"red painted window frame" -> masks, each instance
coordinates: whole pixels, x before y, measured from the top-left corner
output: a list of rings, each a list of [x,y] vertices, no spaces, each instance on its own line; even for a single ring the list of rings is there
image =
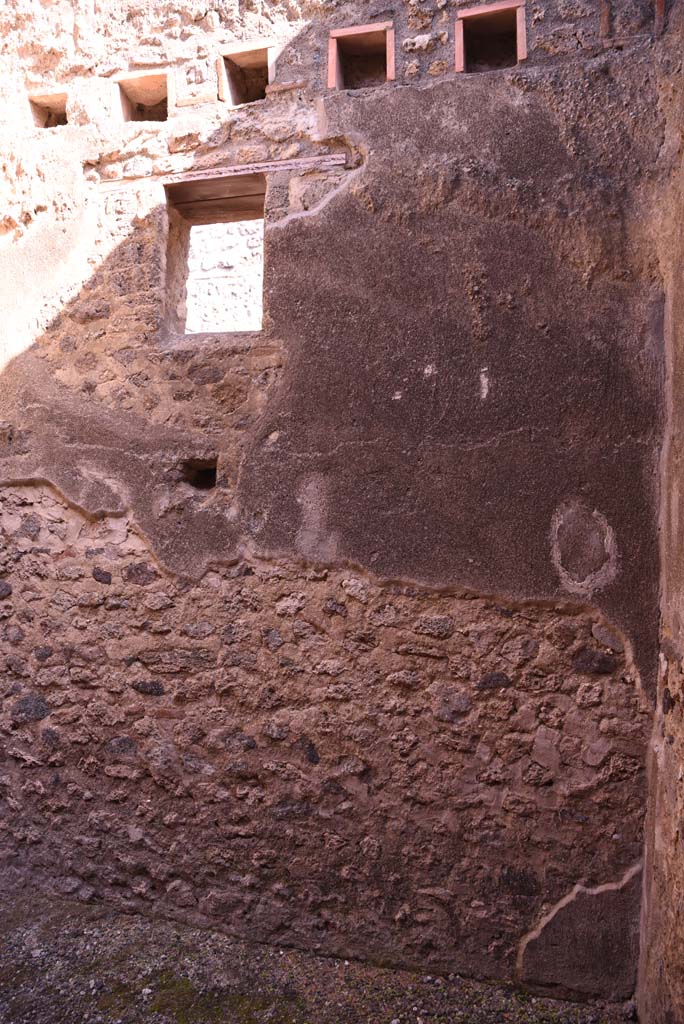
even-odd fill
[[[458,11],[455,28],[455,72],[465,72],[466,66],[464,22],[470,18],[512,9],[516,9],[516,31],[517,61],[521,62],[527,58],[527,41],[525,0],[501,0],[497,2],[470,7]]]
[[[329,35],[328,52],[328,73],[327,84],[329,89],[337,89],[344,88],[341,71],[338,47],[338,40],[356,35],[376,33],[381,31],[385,32],[387,81],[394,81],[396,76],[395,57],[395,39],[393,22],[380,22],[332,30]]]

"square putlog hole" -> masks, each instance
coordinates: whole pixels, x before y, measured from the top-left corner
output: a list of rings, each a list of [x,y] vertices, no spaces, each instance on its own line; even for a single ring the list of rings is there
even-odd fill
[[[466,73],[477,73],[491,71],[515,66],[518,62],[517,27],[517,9],[510,8],[463,19],[465,62]]]
[[[119,80],[119,86],[123,119],[127,122],[147,121],[152,122],[162,122],[168,120],[168,85],[167,74],[163,72],[127,77]]]
[[[223,68],[223,98],[234,107],[266,99],[266,89],[269,83],[269,55],[268,46],[227,54],[222,58]]]
[[[181,480],[198,490],[209,490],[215,488],[217,483],[217,473],[218,461],[217,457],[203,458],[196,458],[185,460],[181,466]]]
[[[34,123],[37,127],[48,128],[66,125],[67,121],[66,107],[67,103],[67,93],[56,93],[50,95],[30,97],[30,105]]]

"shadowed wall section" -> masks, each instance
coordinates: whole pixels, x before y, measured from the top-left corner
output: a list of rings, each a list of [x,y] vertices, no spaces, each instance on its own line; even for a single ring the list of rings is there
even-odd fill
[[[667,118],[661,154],[666,184],[656,222],[660,264],[666,284],[665,338],[668,364],[667,393],[668,412],[662,467],[661,541],[662,587],[661,651],[656,712],[650,755],[650,780],[640,982],[640,1009],[643,1019],[654,1024],[677,1024],[684,1014],[684,934],[681,911],[684,894],[684,863],[682,852],[684,733],[684,556],[682,522],[682,468],[684,368],[684,180],[681,157],[682,109],[681,47],[684,36],[684,10],[675,7],[670,13],[670,35],[661,51],[662,109]]]

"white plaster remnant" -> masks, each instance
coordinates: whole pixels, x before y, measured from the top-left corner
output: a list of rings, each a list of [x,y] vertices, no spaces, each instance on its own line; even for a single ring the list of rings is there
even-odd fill
[[[402,44],[402,48],[405,53],[430,52],[438,43],[444,45],[448,40],[448,34],[445,32],[437,33],[424,33],[404,40]]]
[[[488,367],[481,367],[480,374],[480,397],[482,401],[487,399],[490,387]]]
[[[437,368],[435,364],[431,363],[426,366],[423,371],[423,375],[425,378],[429,378],[437,374]]]

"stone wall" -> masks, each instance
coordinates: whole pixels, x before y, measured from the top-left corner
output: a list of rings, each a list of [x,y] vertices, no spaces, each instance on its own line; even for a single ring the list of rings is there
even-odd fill
[[[3,52],[32,83],[68,79],[75,75],[110,74],[124,61],[138,68],[155,67],[165,61],[192,60],[192,68],[178,68],[177,85],[180,96],[202,96],[216,74],[210,51],[214,42],[274,38],[290,41],[301,35],[306,38],[308,53],[291,51],[280,60],[279,78],[295,80],[303,76],[313,84],[324,85],[327,49],[324,44],[327,24],[357,24],[392,15],[401,30],[398,47],[399,79],[427,75],[435,80],[453,69],[453,17],[456,10],[473,6],[472,0],[425,0],[419,4],[402,0],[391,7],[347,2],[332,6],[323,0],[292,0],[287,5],[275,2],[236,5],[225,0],[187,0],[182,4],[141,2],[133,6],[120,0],[63,0],[48,7],[26,5],[22,0],[10,0],[2,13]],[[652,32],[654,19],[654,0],[537,0],[527,6],[531,56],[537,64],[561,58],[601,54],[605,37],[622,42]]]
[[[414,586],[381,584],[366,574],[274,562],[244,562],[211,571],[195,584],[163,571],[127,516],[93,520],[68,507],[49,487],[6,488],[0,516],[2,535],[1,636],[6,647],[0,783],[5,800],[1,850],[7,882],[217,921],[229,931],[263,940],[408,963],[420,967],[513,977],[517,956],[523,979],[624,998],[632,986],[639,887],[628,887],[641,856],[645,745],[651,717],[618,633],[599,618],[567,608],[514,607],[466,594],[437,594]],[[542,931],[519,943],[582,877],[586,887],[624,878],[629,896],[622,911],[597,924],[573,965],[553,963]],[[625,961],[609,978],[586,975],[605,942],[617,943]],[[561,907],[556,925],[567,930],[573,908]],[[590,914],[603,912],[603,900],[594,896]]]
[[[379,5],[265,5],[238,16],[232,5],[75,6],[14,13],[1,94],[67,84],[68,125],[47,130],[27,121],[12,129],[0,258],[0,300],[6,315],[0,394],[0,497],[2,501],[2,879],[204,921],[266,941],[526,982],[548,992],[626,997],[635,981],[647,737],[658,657],[658,470],[663,419],[663,285],[653,224],[662,192],[665,113],[645,3],[624,3],[607,22],[596,5],[550,1],[527,9],[529,61],[511,70],[464,77],[453,72],[454,4],[395,4],[398,81],[351,93],[325,89],[328,29],[389,16]],[[263,330],[185,335],[178,324],[177,223],[163,186],[247,168],[266,176]],[[232,109],[217,100],[216,59],[222,45],[267,33],[277,40],[276,73],[266,100]],[[134,32],[138,65],[170,66],[170,120],[128,123],[113,118],[115,82]]]

